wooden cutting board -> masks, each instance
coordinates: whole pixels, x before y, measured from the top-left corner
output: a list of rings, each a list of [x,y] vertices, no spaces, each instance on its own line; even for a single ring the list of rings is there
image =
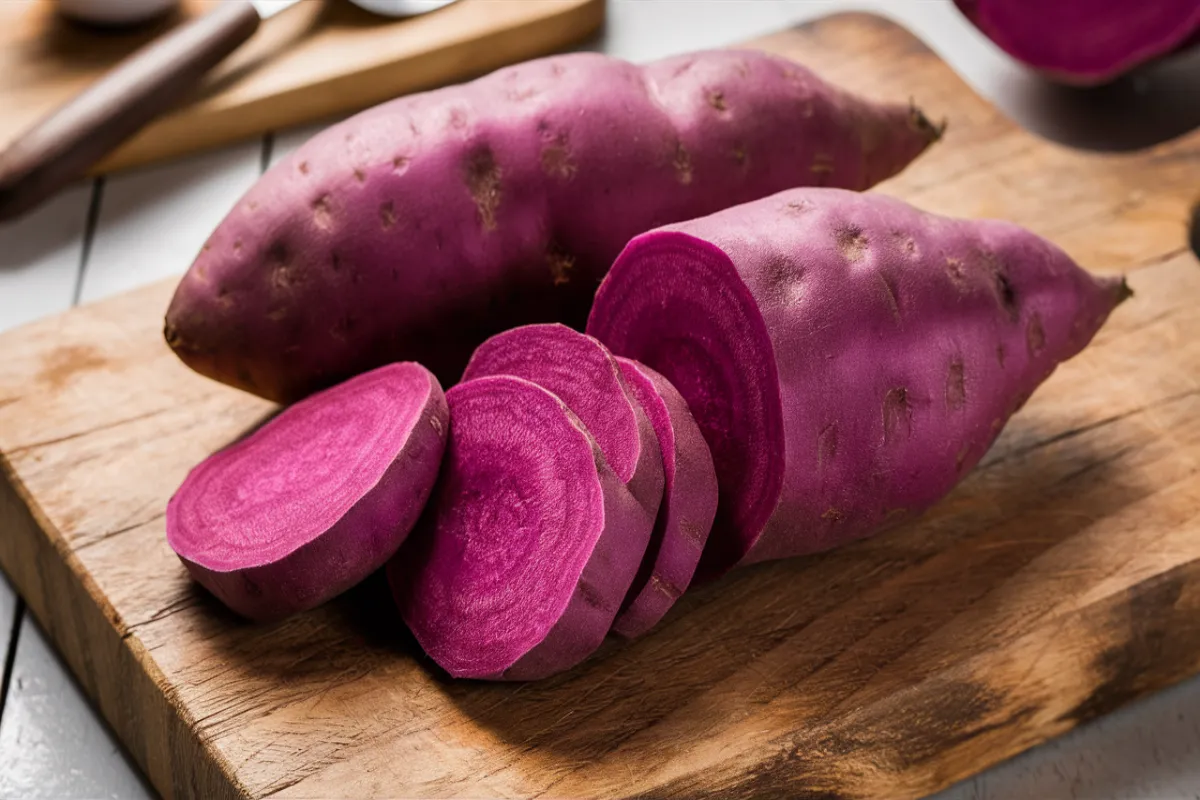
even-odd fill
[[[1138,697],[1200,672],[1200,267],[1186,244],[1189,212],[1200,191],[1200,132],[1137,154],[1099,155],[1066,150],[1018,130],[908,33],[876,17],[846,14],[754,43],[808,63],[836,82],[879,98],[915,98],[951,123],[945,140],[884,189],[937,212],[1008,217],[1048,236],[1097,271],[1125,271],[1137,295],[1118,310],[1087,351],[1061,368],[1008,426],[988,457],[948,499],[906,529],[821,556],[749,568],[687,596],[652,634],[629,645],[614,644],[570,674],[527,685],[486,685],[445,680],[422,656],[374,580],[326,607],[268,628],[240,623],[191,585],[164,541],[163,505],[191,466],[268,415],[270,405],[198,377],[177,363],[162,342],[159,322],[173,286],[164,284],[76,310],[0,337],[0,562],[134,757],[166,797],[694,797],[913,798],[923,796]]]
[[[307,0],[265,22],[254,38],[223,63],[192,96],[182,99],[179,109],[150,125],[96,168],[98,173],[178,156],[286,127],[357,110],[408,92],[471,77],[507,64],[562,49],[595,31],[604,20],[604,0],[464,0],[423,16],[402,20],[384,19],[359,9],[346,0]],[[182,0],[181,12],[133,32],[98,31],[66,21],[58,15],[55,0],[3,0],[0,11],[0,149],[95,79],[128,53],[169,28],[225,0]]]

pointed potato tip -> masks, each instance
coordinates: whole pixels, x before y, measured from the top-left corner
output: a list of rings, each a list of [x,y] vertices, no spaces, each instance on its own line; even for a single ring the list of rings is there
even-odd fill
[[[1121,276],[1118,282],[1115,283],[1114,290],[1114,306],[1119,305],[1130,298],[1134,296],[1134,292],[1129,285],[1125,276]]]
[[[943,137],[948,126],[948,120],[944,119],[939,123],[933,123],[917,105],[914,100],[910,97],[909,108],[909,124],[911,128],[925,136],[930,143],[935,143]]]

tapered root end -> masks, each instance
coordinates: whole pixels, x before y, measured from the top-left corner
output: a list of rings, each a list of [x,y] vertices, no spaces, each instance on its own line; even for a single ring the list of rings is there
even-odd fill
[[[1134,292],[1128,284],[1125,276],[1121,276],[1119,279],[1114,281],[1113,291],[1114,301],[1114,307],[1121,304],[1128,299],[1134,296]]]
[[[908,117],[910,127],[921,134],[931,144],[938,141],[943,137],[948,126],[948,121],[944,119],[938,124],[933,123],[915,103],[911,98]]]

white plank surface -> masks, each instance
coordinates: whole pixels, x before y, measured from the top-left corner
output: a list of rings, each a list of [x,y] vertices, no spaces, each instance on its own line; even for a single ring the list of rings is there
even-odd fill
[[[147,798],[153,796],[136,771],[130,768],[111,734],[93,710],[30,616],[24,617],[17,643],[17,656],[10,684],[9,695],[0,724],[0,797],[34,800],[64,800],[68,798]]]
[[[637,61],[739,41],[838,10],[865,8],[892,16],[924,39],[972,85],[1024,126],[1069,144],[1106,148],[1144,144],[1200,123],[1200,58],[1188,78],[1187,65],[1124,88],[1105,103],[1079,103],[1079,98],[1054,91],[1005,57],[957,14],[948,0],[609,0],[608,24],[602,35],[581,47]],[[212,228],[257,175],[262,155],[261,143],[253,142],[211,154],[115,177],[103,187],[94,239],[85,247],[84,235],[92,194],[90,186],[75,187],[29,218],[0,228],[0,330],[68,307],[76,293],[86,302],[184,271]],[[1200,682],[1199,678],[1093,723],[937,795],[933,800],[997,800],[1001,798],[1200,800]],[[28,616],[20,623],[13,677],[0,725],[0,798],[143,798],[150,794]],[[311,126],[279,134],[273,141],[271,163],[276,162],[322,127]],[[0,579],[0,646],[13,629],[14,597]]]
[[[93,189],[90,183],[70,189],[24,219],[0,225],[0,331],[61,311],[70,306],[75,292],[83,252],[84,232]]]

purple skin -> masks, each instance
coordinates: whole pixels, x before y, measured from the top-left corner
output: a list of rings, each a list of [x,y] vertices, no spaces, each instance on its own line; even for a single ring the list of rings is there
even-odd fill
[[[646,555],[613,625],[613,632],[628,639],[643,635],[657,624],[687,588],[699,562],[717,510],[718,484],[711,454],[701,432],[684,399],[666,378],[639,362],[619,358],[622,375],[653,424],[663,457],[665,493]]]
[[[868,103],[831,86],[794,62],[758,52],[712,51],[668,59],[642,67],[596,54],[566,54],[509,67],[470,83],[397,99],[325,130],[274,167],[245,195],[213,234],[178,287],[167,314],[164,335],[178,357],[200,373],[272,400],[287,402],[379,364],[402,359],[422,362],[448,384],[457,378],[475,346],[497,332],[525,323],[560,321],[582,328],[595,288],[630,237],[665,223],[689,219],[793,186],[824,184],[862,190],[902,170],[940,134],[914,107]]]
[[[924,213],[888,196],[823,189],[791,191],[637,237],[625,249],[597,294],[588,330],[617,353],[647,363],[669,379],[686,399],[712,450],[721,491],[717,518],[695,580],[715,578],[735,565],[826,550],[913,517],[940,499],[978,462],[1008,419],[1055,367],[1084,348],[1127,291],[1122,279],[1092,277],[1052,244],[1008,222],[955,220]]]
[[[463,381],[494,375],[512,375],[535,383],[558,397],[578,417],[600,448],[608,464],[652,517],[658,512],[664,493],[663,459],[654,427],[626,383],[616,359],[595,339],[560,324],[540,324],[519,327],[490,338],[475,351],[462,376]]]
[[[1200,38],[1200,3],[1194,0],[1023,0],[954,0],[961,12],[985,35],[1012,57],[1060,82],[1084,86],[1105,84],[1143,64],[1195,45]]]
[[[636,572],[648,543],[653,520],[612,471],[580,420],[555,395],[523,379],[496,375],[458,384],[447,393],[453,424],[441,477],[427,511],[407,545],[389,563],[388,576],[400,613],[427,654],[453,677],[498,680],[533,680],[575,667],[601,645]]]
[[[402,363],[382,367],[315,395],[287,409],[252,434],[213,455],[192,470],[168,504],[166,514],[167,539],[194,579],[235,612],[252,620],[272,620],[315,607],[361,581],[385,563],[401,545],[416,522],[435,483],[445,445],[449,419],[446,397],[434,376],[418,364]]]

